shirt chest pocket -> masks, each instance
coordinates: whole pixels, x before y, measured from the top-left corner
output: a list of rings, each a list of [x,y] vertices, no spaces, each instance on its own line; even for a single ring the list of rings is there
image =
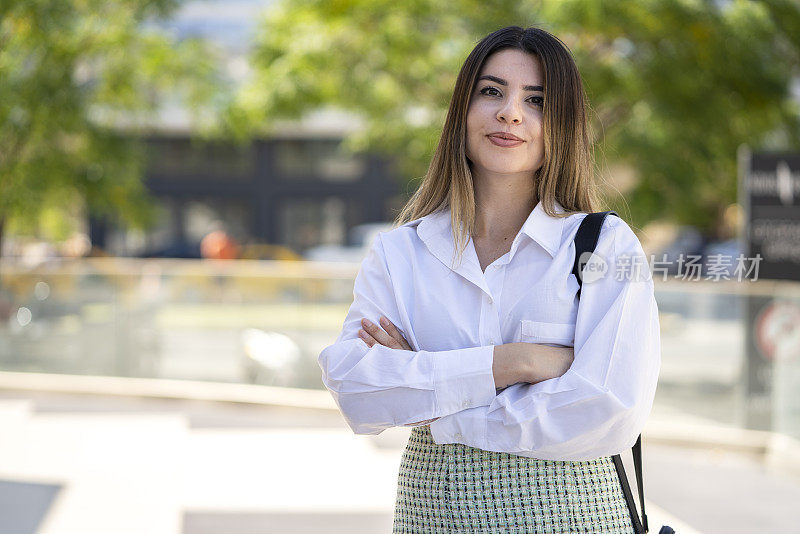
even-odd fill
[[[544,322],[522,319],[519,323],[517,341],[524,342],[553,345],[556,346],[574,346],[575,325],[570,323],[556,323]]]

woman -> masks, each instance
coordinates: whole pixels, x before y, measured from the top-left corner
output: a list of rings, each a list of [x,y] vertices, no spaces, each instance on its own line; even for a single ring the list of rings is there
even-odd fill
[[[579,304],[577,279],[571,273],[575,253],[572,241],[583,216],[596,210],[583,90],[579,74],[566,45],[542,29],[511,27],[489,34],[471,52],[460,71],[439,143],[424,181],[398,217],[399,226],[379,235],[356,277],[353,301],[338,339],[318,356],[324,381],[354,432],[374,435],[392,426],[413,426],[399,472],[394,531],[406,533],[480,532],[561,532],[632,533],[630,515],[610,456],[630,449],[641,431],[652,405],[660,363],[658,314],[651,276],[619,276],[619,265],[647,266],[642,246],[628,225],[618,217],[606,217],[595,252],[610,267],[604,276],[584,281]]]

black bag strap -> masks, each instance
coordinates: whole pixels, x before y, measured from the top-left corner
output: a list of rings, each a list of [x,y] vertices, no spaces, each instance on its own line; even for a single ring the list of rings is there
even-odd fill
[[[645,513],[645,507],[641,455],[641,435],[639,435],[636,442],[632,448],[633,458],[639,493],[642,516],[640,521],[635,503],[621,457],[618,453],[612,457],[629,510],[634,529],[637,534],[649,533],[647,517]],[[575,276],[579,285],[576,296],[580,297],[582,282],[582,272],[590,254],[581,261],[581,256],[586,252],[594,252],[604,220],[608,214],[620,217],[615,211],[589,213],[582,221],[574,239],[576,253],[572,272]]]

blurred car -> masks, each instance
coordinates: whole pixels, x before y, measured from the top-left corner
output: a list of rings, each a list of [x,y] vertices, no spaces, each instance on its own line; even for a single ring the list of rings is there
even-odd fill
[[[238,248],[238,259],[277,260],[292,260],[294,261],[303,260],[303,257],[286,246],[276,244],[260,243],[241,244]],[[201,242],[192,243],[186,242],[175,242],[158,249],[153,249],[142,255],[142,257],[157,258],[186,258],[199,259],[203,258],[201,246]]]
[[[292,386],[296,381],[297,369],[302,356],[301,349],[292,338],[282,333],[262,330],[255,328],[247,328],[241,332],[242,352],[242,366],[243,378],[247,383],[264,385],[283,386]]]
[[[393,227],[392,223],[381,222],[383,223],[368,223],[355,226],[348,233],[347,246],[328,244],[311,247],[305,250],[303,257],[308,260],[315,261],[347,262],[360,263],[365,257],[380,232],[390,231]]]
[[[679,228],[677,236],[666,246],[654,254],[655,262],[666,262],[666,272],[671,275],[688,275],[686,264],[690,261],[700,266],[699,275],[704,276],[710,273],[710,266],[714,264],[713,271],[731,276],[736,268],[738,256],[744,253],[740,240],[736,238],[722,241],[710,241],[695,228],[690,226],[683,226]]]
[[[715,261],[717,261],[715,267],[715,271],[721,273],[723,272],[732,276],[737,266],[737,259],[740,254],[745,254],[741,241],[737,239],[731,239],[724,241],[713,241],[708,243],[703,250],[704,262],[704,272],[708,272],[709,263],[711,263],[710,256],[716,256]]]
[[[669,275],[677,275],[682,267],[682,263],[691,260],[690,256],[702,256],[705,241],[701,233],[695,228],[691,226],[683,226],[678,229],[678,233],[676,237],[662,249],[654,254],[655,260],[661,264]]]
[[[151,249],[142,254],[141,257],[148,258],[170,258],[193,259],[202,259],[200,241],[193,242],[183,241],[176,241],[159,248]]]

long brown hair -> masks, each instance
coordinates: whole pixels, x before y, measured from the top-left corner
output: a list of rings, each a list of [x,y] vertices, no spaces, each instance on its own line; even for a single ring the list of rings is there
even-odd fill
[[[472,175],[466,155],[466,136],[467,114],[471,96],[484,63],[491,54],[504,49],[518,49],[536,56],[541,61],[544,75],[544,162],[533,178],[537,185],[534,189],[547,215],[564,217],[576,212],[596,212],[600,203],[594,184],[594,165],[591,153],[589,125],[587,120],[586,99],[580,75],[568,47],[558,38],[542,29],[532,27],[525,29],[518,26],[509,26],[496,31],[483,38],[469,54],[459,72],[441,136],[428,169],[421,183],[395,219],[395,225],[400,225],[450,206],[453,236],[460,263],[462,253],[475,229],[476,210]],[[565,212],[558,214],[553,200],[558,200]]]

